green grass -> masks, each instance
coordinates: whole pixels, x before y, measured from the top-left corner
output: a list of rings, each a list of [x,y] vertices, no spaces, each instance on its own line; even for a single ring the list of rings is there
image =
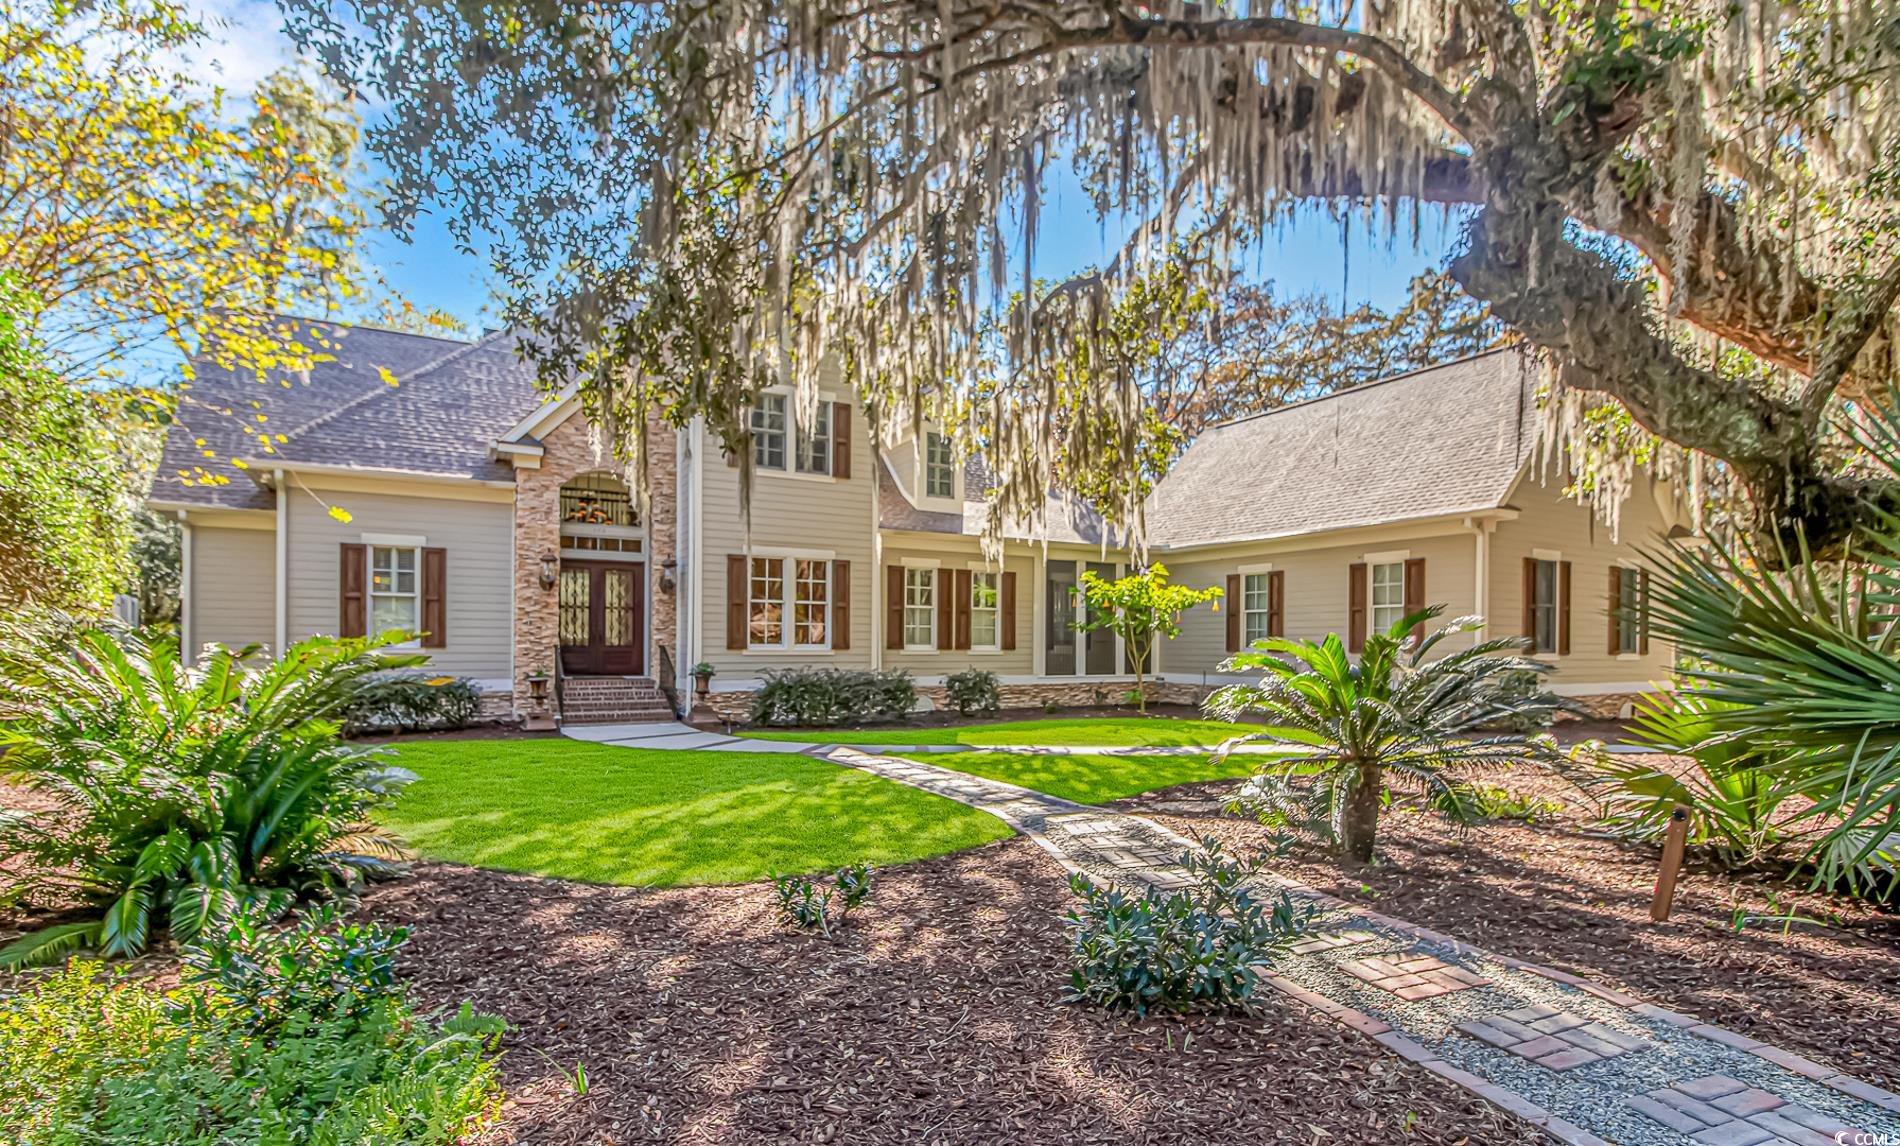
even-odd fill
[[[864,728],[779,729],[748,730],[741,734],[752,738],[830,743],[920,745],[1103,747],[1163,746],[1214,746],[1249,727],[1221,721],[1128,715],[1101,717],[1055,718],[957,726],[916,727],[883,725]]]
[[[744,882],[779,873],[815,872],[860,860],[883,864],[921,859],[979,845],[1011,834],[1006,826],[986,813],[874,776],[803,756],[643,750],[550,739],[415,742],[400,746],[395,762],[419,775],[382,817],[426,858],[592,882],[654,886]]]
[[[912,758],[938,766],[1006,782],[1082,803],[1097,804],[1177,785],[1200,781],[1240,778],[1250,775],[1260,758],[1234,754],[1218,767],[1200,755],[1142,756],[1037,755],[970,752],[918,754]]]

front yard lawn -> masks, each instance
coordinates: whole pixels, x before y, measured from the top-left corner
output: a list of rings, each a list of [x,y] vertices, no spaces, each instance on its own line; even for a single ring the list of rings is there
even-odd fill
[[[1009,828],[987,814],[875,776],[798,755],[654,751],[549,739],[429,741],[401,744],[395,762],[419,775],[384,818],[426,858],[600,883],[669,886],[751,881],[773,874],[820,871],[858,860],[882,864],[920,859],[976,846],[1010,835]]]
[[[1105,747],[1163,746],[1213,746],[1251,727],[1222,721],[1165,717],[1130,716],[1056,718],[953,726],[874,726],[866,728],[748,729],[740,735],[754,738],[825,743],[919,745]]]
[[[920,754],[910,757],[937,766],[1017,785],[1081,803],[1098,804],[1188,783],[1239,778],[1251,775],[1259,757],[1232,755],[1217,767],[1206,755],[1111,756],[965,752]]]

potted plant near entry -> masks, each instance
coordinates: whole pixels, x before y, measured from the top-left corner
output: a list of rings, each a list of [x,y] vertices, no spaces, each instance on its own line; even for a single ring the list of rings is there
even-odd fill
[[[695,690],[697,697],[703,700],[709,693],[710,681],[715,674],[716,670],[709,662],[701,661],[692,668],[692,675],[695,680]]]
[[[724,723],[708,702],[711,678],[715,675],[715,669],[710,663],[702,661],[693,666],[692,675],[695,681],[695,698],[687,716],[687,723],[694,727],[705,729],[719,729]]]
[[[524,723],[524,729],[538,731],[552,730],[557,724],[548,704],[549,683],[553,675],[544,665],[525,675],[530,693],[531,706]]]

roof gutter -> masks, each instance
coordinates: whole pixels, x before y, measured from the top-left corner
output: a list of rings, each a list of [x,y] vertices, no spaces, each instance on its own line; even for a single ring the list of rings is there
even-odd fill
[[[313,474],[401,480],[465,486],[479,486],[511,489],[515,484],[511,481],[381,467],[364,467],[275,460],[260,462],[254,459],[244,459],[256,475],[260,466],[268,465],[275,474]],[[269,473],[260,475],[260,480],[267,485],[271,484]]]
[[[1305,541],[1368,530],[1444,525],[1465,528],[1473,518],[1483,517],[1498,521],[1513,520],[1520,516],[1520,510],[1507,506],[1497,506],[1411,518],[1398,518],[1312,531],[1231,536],[1203,542],[1151,545],[1151,551],[1172,553],[1198,551],[1245,544]]]

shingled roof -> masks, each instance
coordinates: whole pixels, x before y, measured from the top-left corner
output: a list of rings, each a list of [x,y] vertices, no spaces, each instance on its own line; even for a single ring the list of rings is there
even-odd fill
[[[987,516],[987,503],[981,496],[970,496],[988,490],[992,484],[989,472],[978,459],[967,459],[963,470],[965,497],[962,513],[919,508],[908,499],[890,471],[888,457],[877,467],[879,528],[888,530],[980,536]],[[1034,530],[1024,523],[1007,527],[1003,535],[1009,539],[1076,543],[1120,545],[1116,532],[1094,510],[1080,502],[1051,495],[1045,503],[1043,527]]]
[[[264,382],[208,364],[199,364],[197,379],[181,393],[177,424],[170,430],[151,496],[154,500],[234,508],[271,508],[273,494],[255,478],[272,461],[502,480],[510,476],[507,466],[490,458],[489,446],[540,402],[532,366],[516,358],[512,333],[499,331],[474,342],[311,321],[308,329],[334,345],[333,360],[316,364],[305,374],[285,374]],[[254,435],[260,431],[286,436],[267,456]],[[249,458],[254,468],[246,472],[230,464],[233,457]],[[222,484],[202,480],[199,468],[229,480]]]
[[[1146,513],[1151,545],[1164,548],[1279,537],[1479,511],[1501,506],[1530,454],[1536,378],[1531,364],[1522,354],[1508,348],[1397,376],[1214,427],[1200,434],[1152,494]]]

